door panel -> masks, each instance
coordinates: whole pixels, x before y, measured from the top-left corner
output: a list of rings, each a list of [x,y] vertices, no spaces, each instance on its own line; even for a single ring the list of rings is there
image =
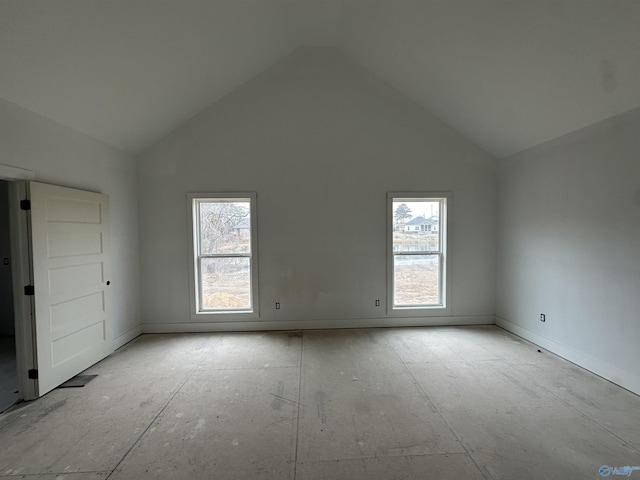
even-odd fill
[[[110,314],[109,267],[109,205],[107,195],[33,182],[29,182],[29,195],[31,202],[31,221],[32,261],[34,288],[35,333],[37,349],[38,386],[37,395],[41,396],[113,352]]]

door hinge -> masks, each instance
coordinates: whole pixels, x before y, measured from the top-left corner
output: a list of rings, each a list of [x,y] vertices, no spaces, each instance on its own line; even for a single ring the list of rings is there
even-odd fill
[[[24,286],[24,295],[28,296],[32,296],[35,295],[35,289],[33,285],[26,285],[28,286]]]
[[[31,204],[30,200],[26,199],[20,201],[20,206],[21,210],[31,210]]]
[[[38,370],[36,369],[31,369],[29,370],[28,371],[28,378],[33,380],[38,379]]]

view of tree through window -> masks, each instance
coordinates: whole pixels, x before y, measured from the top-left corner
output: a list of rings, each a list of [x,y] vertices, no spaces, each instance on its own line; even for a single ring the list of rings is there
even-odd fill
[[[252,310],[252,294],[251,267],[252,245],[251,218],[251,199],[235,198],[231,199],[195,199],[196,208],[194,212],[197,218],[197,245],[198,255],[197,262],[199,290],[199,311],[237,310],[248,311]]]
[[[442,215],[445,198],[416,198],[414,199],[392,199],[392,209],[393,303],[393,307],[425,307],[442,305],[443,255],[443,232]]]

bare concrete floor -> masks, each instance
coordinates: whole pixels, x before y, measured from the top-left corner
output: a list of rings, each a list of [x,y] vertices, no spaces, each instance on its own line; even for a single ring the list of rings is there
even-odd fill
[[[600,479],[599,466],[640,466],[640,398],[496,327],[482,327],[346,330],[230,334],[144,335],[85,372],[99,376],[82,389],[60,389],[0,416],[0,477],[39,479],[292,479]]]

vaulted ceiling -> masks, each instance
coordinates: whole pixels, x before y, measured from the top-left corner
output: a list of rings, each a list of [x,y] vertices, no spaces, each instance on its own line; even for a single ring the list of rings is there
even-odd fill
[[[343,52],[495,156],[503,157],[640,106],[640,2],[633,0],[100,0],[0,0],[0,97],[83,132],[129,153],[138,153],[200,111],[299,46],[332,46]]]

